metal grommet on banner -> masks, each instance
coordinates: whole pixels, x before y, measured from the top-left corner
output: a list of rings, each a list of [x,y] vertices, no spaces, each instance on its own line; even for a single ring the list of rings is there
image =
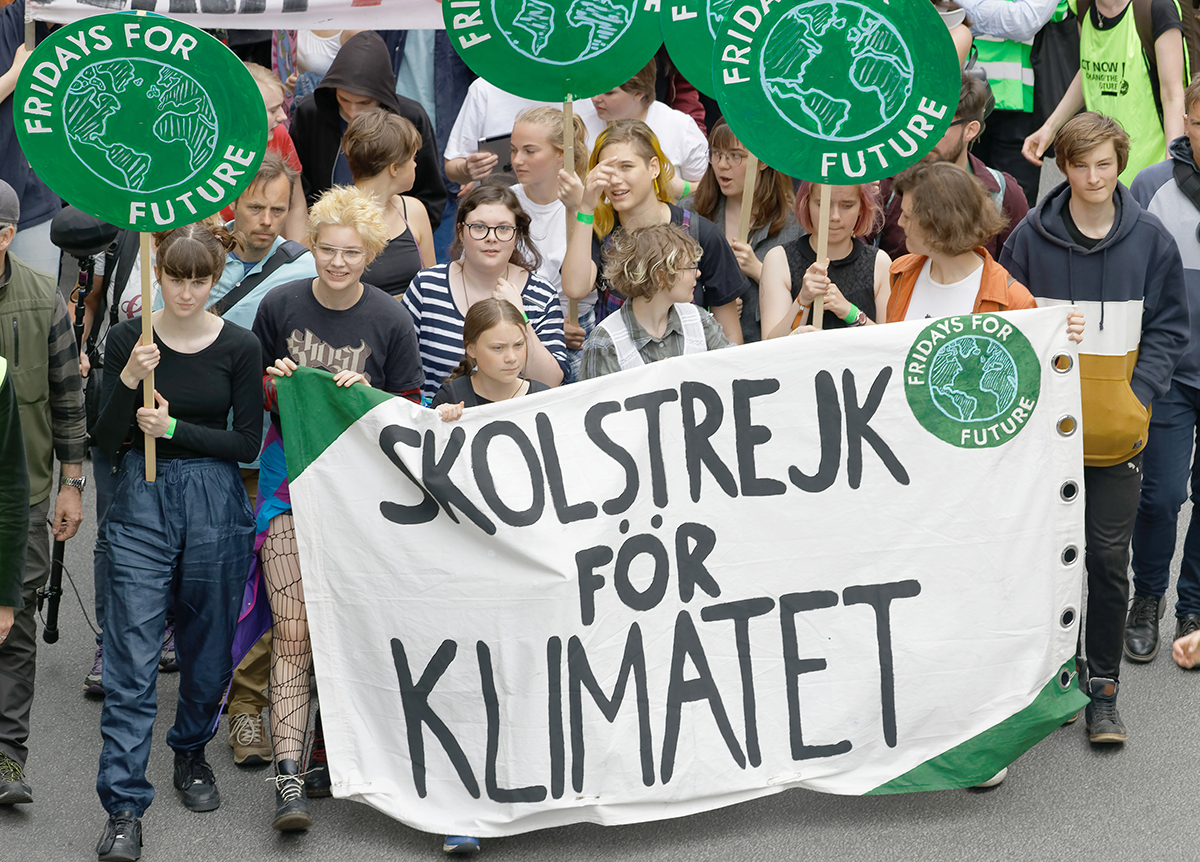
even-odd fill
[[[1074,623],[1076,615],[1075,608],[1069,607],[1063,610],[1060,616],[1060,625],[1064,628],[1070,628]]]
[[[1061,669],[1057,679],[1058,684],[1061,690],[1066,691],[1070,689],[1073,680],[1073,676],[1067,668]]]
[[[1078,484],[1073,480],[1067,480],[1060,486],[1060,498],[1065,502],[1071,502],[1077,498],[1078,494]]]
[[[1069,566],[1075,563],[1078,558],[1078,548],[1074,545],[1069,545],[1062,551],[1061,558],[1063,564]]]
[[[1057,372],[1063,374],[1068,373],[1072,368],[1074,364],[1074,359],[1069,353],[1059,353],[1054,356],[1051,361],[1052,368]]]
[[[1056,427],[1060,436],[1067,437],[1072,435],[1075,431],[1078,424],[1073,416],[1065,415],[1060,418],[1056,424]]]

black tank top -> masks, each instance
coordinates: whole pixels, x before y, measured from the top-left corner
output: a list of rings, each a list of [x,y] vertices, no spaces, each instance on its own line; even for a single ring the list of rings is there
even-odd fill
[[[407,223],[406,203],[404,215],[406,226],[404,232],[390,241],[364,272],[362,281],[374,286],[397,298],[403,295],[415,274],[423,268],[420,251],[411,228]]]
[[[850,254],[841,260],[831,261],[828,270],[829,277],[847,299],[865,313],[873,321],[877,321],[874,288],[875,250],[855,237]],[[809,241],[810,236],[803,236],[794,242],[783,245],[791,273],[791,293],[793,300],[799,295],[806,269],[816,262],[816,255]],[[845,328],[848,324],[827,309],[823,318],[823,329]]]

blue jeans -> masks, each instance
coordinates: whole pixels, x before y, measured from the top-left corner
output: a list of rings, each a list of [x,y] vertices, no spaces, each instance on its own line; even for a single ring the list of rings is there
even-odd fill
[[[1154,402],[1147,445],[1144,451],[1142,489],[1132,541],[1135,592],[1144,596],[1162,597],[1169,587],[1170,565],[1175,549],[1178,513],[1188,494],[1188,477],[1190,467],[1191,500],[1195,503],[1200,495],[1200,464],[1191,461],[1200,415],[1200,390],[1174,380],[1168,393]],[[1200,614],[1200,527],[1194,510],[1184,542],[1181,572],[1177,584],[1176,616]]]
[[[159,460],[156,483],[144,481],[144,456],[135,450],[126,455],[120,469],[106,528],[110,562],[106,600],[107,632],[103,672],[105,699],[101,720],[102,747],[96,789],[106,812],[132,807],[140,817],[153,801],[154,791],[146,776],[156,709],[156,684],[163,631],[169,603],[175,608],[175,636],[180,675],[175,721],[165,740],[175,752],[201,752],[214,734],[223,697],[231,677],[231,646],[253,548],[254,521],[237,465],[213,459]]]
[[[96,623],[99,633],[96,637],[97,646],[103,644],[103,633],[105,626],[105,595],[107,587],[109,564],[108,550],[109,546],[106,532],[107,514],[113,498],[113,494],[117,481],[117,476],[112,473],[112,462],[99,446],[91,446],[90,450],[92,460],[96,518],[96,540],[94,548],[94,568],[93,566]]]

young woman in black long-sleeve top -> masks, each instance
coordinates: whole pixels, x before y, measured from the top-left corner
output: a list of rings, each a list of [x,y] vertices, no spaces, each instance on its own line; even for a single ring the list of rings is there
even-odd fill
[[[203,750],[213,731],[232,670],[230,651],[253,547],[254,521],[237,463],[255,460],[261,443],[262,416],[260,346],[254,334],[205,311],[205,300],[223,268],[232,239],[227,230],[200,223],[159,234],[156,270],[165,307],[153,313],[154,342],[141,344],[139,320],[120,323],[108,335],[105,366],[116,371],[105,376],[101,412],[94,429],[95,444],[115,455],[128,439],[133,444],[122,460],[107,524],[111,570],[108,582],[101,753],[97,790],[110,819],[98,847],[100,858],[130,858],[141,842],[140,819],[155,792],[146,776],[156,704],[155,686],[167,605],[173,603],[180,678],[175,722],[166,739],[175,754],[174,783],[188,809],[205,812],[219,806],[219,795]],[[144,435],[157,437],[157,480],[145,481]],[[156,408],[141,408],[143,381],[153,369]]]

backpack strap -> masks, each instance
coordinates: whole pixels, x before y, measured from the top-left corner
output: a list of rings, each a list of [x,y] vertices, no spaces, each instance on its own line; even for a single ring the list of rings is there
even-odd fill
[[[704,332],[702,318],[698,307],[690,303],[676,303],[674,307],[680,318],[684,340],[684,348],[683,353],[687,355],[707,352],[707,344]]]
[[[1182,193],[1200,210],[1200,174],[1194,169],[1182,162],[1175,160],[1173,164],[1173,173],[1176,184]]]
[[[617,311],[605,319],[598,327],[602,327],[609,335],[616,353],[619,366],[621,370],[626,370],[639,367],[645,364],[633,341],[626,323],[621,313]]]
[[[238,285],[214,304],[209,310],[218,316],[222,316],[231,308],[244,298],[268,276],[286,264],[292,263],[302,255],[308,252],[307,248],[300,243],[288,240],[284,242],[271,256],[259,271],[246,276]]]
[[[1006,190],[1006,180],[1003,172],[989,167],[985,166],[997,183],[999,187],[998,191],[989,193],[998,211],[1003,213],[1004,209],[1003,204],[1004,197]]]

